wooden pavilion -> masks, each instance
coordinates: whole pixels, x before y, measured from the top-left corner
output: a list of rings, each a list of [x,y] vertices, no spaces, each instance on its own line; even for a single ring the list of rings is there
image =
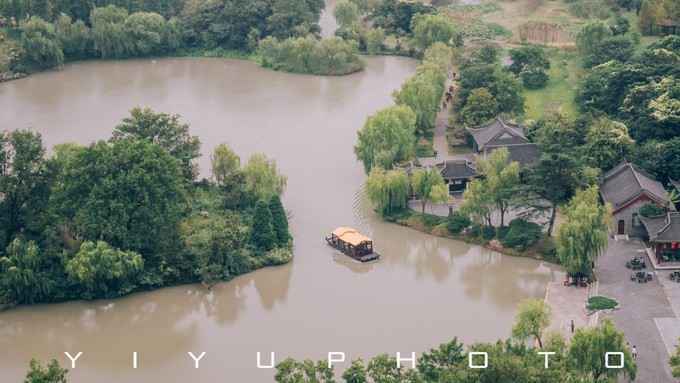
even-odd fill
[[[340,227],[331,232],[330,234],[326,239],[328,244],[344,253],[344,254],[362,262],[366,262],[378,259],[379,255],[374,252],[372,240],[351,227]]]

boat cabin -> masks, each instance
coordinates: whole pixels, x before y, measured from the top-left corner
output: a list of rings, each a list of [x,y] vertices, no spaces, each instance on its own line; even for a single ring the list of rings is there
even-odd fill
[[[365,262],[373,260],[379,257],[374,251],[373,246],[373,241],[353,228],[347,227],[340,227],[331,232],[330,234],[326,239],[327,243],[349,256],[360,261]]]

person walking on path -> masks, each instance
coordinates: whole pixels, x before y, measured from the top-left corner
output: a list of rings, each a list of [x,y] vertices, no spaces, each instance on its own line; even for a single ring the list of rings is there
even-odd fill
[[[637,360],[638,352],[637,354],[637,349],[635,345],[633,345],[632,352],[632,356],[634,360]]]
[[[575,324],[573,319],[572,318],[570,325],[571,333],[574,334],[575,328]]]

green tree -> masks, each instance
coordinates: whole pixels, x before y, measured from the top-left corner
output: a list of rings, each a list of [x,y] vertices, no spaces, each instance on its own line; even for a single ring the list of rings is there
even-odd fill
[[[277,236],[273,226],[273,217],[268,205],[263,199],[257,202],[255,208],[255,212],[253,220],[253,228],[252,237],[253,243],[260,251],[269,251],[273,249],[277,241]]]
[[[520,181],[519,176],[519,163],[509,160],[509,151],[505,148],[495,149],[487,158],[478,160],[477,167],[479,171],[484,177],[482,181],[483,188],[488,197],[494,204],[500,216],[500,227],[504,227],[504,219],[507,212],[513,204],[513,199],[518,189]]]
[[[290,239],[288,220],[287,216],[279,195],[274,195],[269,202],[269,209],[272,215],[272,225],[277,238],[276,242],[278,246],[286,246]]]
[[[527,67],[520,73],[520,77],[524,86],[528,89],[539,89],[545,87],[545,86],[549,80],[549,76],[544,69],[536,67]]]
[[[200,142],[198,137],[189,134],[189,125],[181,122],[179,115],[172,115],[164,113],[158,113],[149,108],[134,107],[130,112],[130,117],[126,117],[113,131],[113,141],[130,139],[137,140],[144,140],[159,146],[178,161],[182,166],[184,177],[191,182],[199,172],[194,160],[200,156]]]
[[[215,149],[211,158],[211,164],[212,174],[214,179],[218,185],[222,186],[232,177],[237,173],[240,172],[240,157],[226,144],[220,144]]]
[[[579,157],[579,149],[583,144],[583,134],[578,128],[576,123],[563,115],[557,114],[551,114],[532,125],[529,132],[539,147],[540,155],[536,164],[526,171],[526,182],[525,186],[529,191],[523,195],[529,198],[527,202],[532,209],[541,212],[546,210],[545,200],[549,203],[550,216],[547,234],[551,237],[553,230],[558,206],[568,201],[574,194],[577,187],[581,186],[582,172]]]
[[[190,266],[193,272],[199,277],[201,281],[209,285],[222,280],[227,280],[237,275],[242,274],[251,270],[251,263],[247,258],[248,254],[245,249],[250,231],[249,227],[243,221],[241,215],[235,212],[225,212],[211,211],[208,216],[195,215],[183,221],[180,230],[183,242],[192,262]]]
[[[366,182],[367,193],[370,200],[377,211],[384,216],[406,209],[409,190],[409,182],[408,177],[403,170],[394,170],[386,171],[380,167],[374,167],[371,171]]]
[[[589,165],[594,167],[598,167],[604,170],[610,169],[616,165],[629,154],[635,142],[630,138],[626,125],[617,121],[613,121],[603,117],[595,120],[589,128],[586,137],[586,143],[583,149]]]
[[[605,22],[597,20],[586,23],[579,31],[576,36],[576,44],[579,51],[583,56],[588,56],[594,54],[596,54],[601,42],[606,39],[612,36],[611,30]]]
[[[550,62],[548,59],[544,49],[540,46],[536,45],[524,45],[518,48],[514,48],[509,51],[510,57],[512,60],[512,64],[508,67],[512,72],[518,75],[526,68],[540,68],[546,70],[550,69]]]
[[[566,207],[565,212],[566,218],[564,223],[560,225],[557,235],[557,254],[562,264],[570,275],[590,277],[593,275],[593,268],[595,260],[607,246],[608,226],[611,219],[611,207],[599,205],[599,194],[597,186],[592,186],[586,189],[578,191]]]
[[[68,373],[68,370],[60,367],[59,363],[54,359],[49,362],[46,367],[41,366],[40,362],[34,359],[30,360],[30,368],[24,381],[24,383],[67,383],[66,377]]]
[[[68,275],[73,281],[82,286],[88,298],[112,297],[126,294],[134,290],[138,285],[140,274],[144,267],[144,262],[141,256],[134,252],[121,250],[113,248],[105,242],[101,241],[94,242],[86,241],[81,246],[75,256],[67,261],[65,268]]]
[[[151,12],[137,12],[128,16],[125,20],[124,27],[127,34],[128,45],[128,54],[132,56],[145,56],[159,54],[164,50],[163,39],[166,28],[166,22],[162,15]]]
[[[680,180],[680,167],[677,166],[680,160],[680,136],[666,141],[654,140],[648,141],[641,145],[636,146],[632,157],[634,162],[655,176],[664,183],[671,179],[676,180]]]
[[[415,137],[416,115],[408,106],[394,106],[381,110],[368,118],[364,126],[358,133],[358,141],[354,149],[357,158],[363,162],[365,171],[369,173],[374,166],[379,166],[389,170],[396,163],[412,159],[415,151]]]
[[[513,337],[523,340],[533,337],[538,343],[539,348],[543,348],[542,334],[550,323],[550,315],[551,317],[550,307],[541,299],[528,299],[521,303],[512,330]]]
[[[352,362],[350,367],[342,374],[342,378],[344,379],[345,383],[368,383],[366,370],[364,366],[364,362],[360,359],[352,361]]]
[[[29,303],[41,302],[52,293],[55,283],[47,271],[46,259],[34,241],[26,241],[20,238],[15,238],[6,249],[6,255],[0,258],[0,299],[6,303]]]
[[[385,39],[385,32],[382,28],[378,27],[379,28],[371,28],[366,34],[366,48],[368,53],[374,55],[379,53],[382,51]]]
[[[488,89],[484,88],[477,88],[472,91],[465,105],[461,111],[461,118],[468,126],[476,126],[497,116],[498,112],[498,103]]]
[[[50,191],[51,179],[47,164],[44,157],[45,153],[40,134],[25,130],[17,130],[12,132],[0,132],[0,197],[0,250],[4,249],[17,234],[21,233],[29,239],[38,239],[42,238],[50,218],[46,216]]]
[[[267,158],[264,154],[257,153],[252,155],[243,169],[244,178],[246,191],[258,199],[267,201],[275,195],[280,195],[284,192],[288,178],[278,173],[276,162]]]
[[[568,353],[568,361],[572,371],[578,376],[585,379],[590,379],[594,382],[607,381],[615,381],[618,376],[622,374],[635,381],[637,367],[626,344],[624,334],[616,329],[611,320],[605,319],[596,328],[581,328],[577,330],[571,341]],[[624,369],[619,369],[606,368],[604,355],[608,352],[622,352],[624,356]],[[612,357],[611,364],[618,364],[619,360]]]
[[[285,38],[304,35],[310,32],[315,32],[319,30],[318,23],[321,11],[323,10],[325,4],[323,0],[273,0],[271,10],[271,14],[267,18],[267,24],[269,31],[274,37],[281,38]]]
[[[461,77],[459,95],[457,99],[458,105],[463,107],[469,103],[467,101],[473,90],[480,88],[486,88],[496,101],[498,106],[498,112],[518,115],[524,113],[524,99],[522,95],[522,87],[520,83],[514,75],[506,71],[502,71],[497,65],[474,65],[470,66],[464,66],[461,70]]]
[[[276,383],[335,383],[333,368],[329,367],[326,361],[321,360],[317,362],[307,360],[299,362],[289,358],[277,364],[275,379]]]
[[[61,14],[55,23],[56,34],[63,49],[63,52],[66,59],[83,58],[89,57],[92,53],[93,47],[93,42],[91,32],[82,20],[73,21],[68,15]]]
[[[360,11],[358,6],[353,1],[347,0],[339,0],[336,4],[333,13],[336,20],[340,28],[347,29],[351,28],[357,24],[359,20],[360,15]]]
[[[423,56],[423,63],[428,64],[435,65],[438,69],[438,73],[443,74],[447,73],[450,69],[453,62],[454,50],[450,47],[440,42],[438,42],[431,45],[425,52]]]
[[[484,224],[488,226],[492,226],[491,217],[494,207],[494,202],[487,190],[483,181],[479,179],[474,179],[469,184],[463,194],[463,201],[460,206],[460,213],[471,218],[476,222],[480,224]]]
[[[462,363],[466,360],[463,350],[463,344],[459,342],[455,337],[452,341],[442,344],[438,347],[430,350],[422,354],[418,360],[417,369],[426,382],[440,382],[444,381],[448,371],[454,370]]]
[[[413,17],[412,22],[413,38],[416,47],[422,51],[424,51],[434,43],[439,42],[453,46],[461,46],[459,33],[455,25],[450,21],[448,17],[442,14],[420,14]]]
[[[448,189],[438,168],[421,169],[414,171],[411,177],[411,186],[414,193],[421,202],[422,213],[424,214],[427,203],[445,203],[448,199]]]
[[[127,10],[111,5],[93,9],[90,18],[92,25],[92,32],[95,48],[102,58],[121,58],[129,55],[129,45],[127,32],[125,28],[125,21],[128,15]]]
[[[23,49],[24,55],[22,62],[27,66],[26,70],[44,69],[63,65],[64,60],[64,56],[60,42],[55,29],[53,25],[36,16],[32,16],[29,20],[21,23],[21,34],[20,45]]]
[[[404,105],[410,107],[416,115],[416,124],[417,132],[422,136],[426,135],[434,130],[436,117],[440,107],[441,98],[444,92],[444,86],[446,79],[445,72],[441,72],[437,66],[432,63],[426,63],[418,66],[416,75],[406,80],[402,85],[399,91],[394,93],[394,97],[396,105]]]

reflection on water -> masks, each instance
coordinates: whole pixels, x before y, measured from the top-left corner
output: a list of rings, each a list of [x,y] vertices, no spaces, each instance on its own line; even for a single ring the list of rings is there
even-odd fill
[[[415,61],[399,58],[369,58],[366,71],[345,77],[321,77],[293,75],[265,70],[250,62],[213,59],[176,59],[81,63],[0,85],[0,129],[31,128],[41,132],[48,146],[67,141],[85,143],[109,137],[113,127],[135,105],[149,106],[157,110],[181,114],[203,143],[202,175],[208,175],[208,155],[218,143],[227,142],[245,159],[254,152],[264,152],[275,159],[290,181],[283,201],[292,214],[291,227],[295,240],[295,260],[289,265],[257,271],[207,290],[200,286],[181,286],[112,300],[23,307],[0,314],[0,351],[1,381],[20,382],[30,357],[65,359],[63,352],[83,352],[78,368],[71,373],[71,383],[173,383],[227,381],[271,382],[272,371],[255,369],[255,352],[277,352],[277,357],[322,358],[328,351],[346,351],[349,357],[368,357],[383,352],[422,351],[457,335],[465,341],[490,341],[508,335],[517,302],[527,297],[542,297],[546,283],[560,277],[557,270],[534,260],[507,257],[456,241],[433,237],[379,220],[368,207],[361,187],[366,176],[353,154],[356,132],[370,113],[391,104],[391,93],[415,70]],[[379,262],[367,265],[355,263],[327,246],[322,238],[328,231],[342,225],[355,226],[373,238],[382,257]],[[197,371],[187,352],[207,352]],[[130,358],[134,350],[140,354],[140,369],[132,370]]]

